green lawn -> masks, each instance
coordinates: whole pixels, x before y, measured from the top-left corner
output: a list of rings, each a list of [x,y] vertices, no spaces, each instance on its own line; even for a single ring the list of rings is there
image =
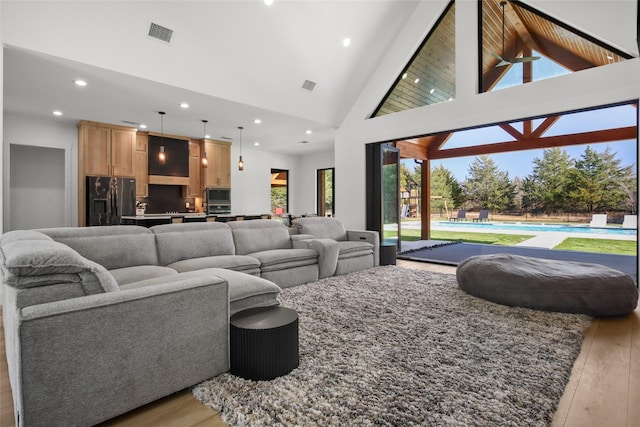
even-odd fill
[[[560,244],[552,249],[567,250],[637,256],[637,242],[606,239],[578,238],[567,238]],[[430,237],[435,240],[461,241],[470,243],[489,244],[512,246],[535,236],[532,235],[522,235],[502,234],[441,231],[433,230]],[[402,230],[402,241],[415,241],[420,240],[420,230]],[[385,233],[385,237],[389,237],[389,233]]]
[[[637,256],[637,241],[626,241],[606,239],[576,238],[568,238],[553,249],[555,249],[602,253]]]
[[[461,241],[470,243],[491,244],[510,246],[534,237],[533,235],[523,235],[501,234],[486,233],[464,232],[436,231],[435,230],[431,232],[431,239],[436,240]],[[402,241],[415,241],[420,240],[420,230],[402,230]]]

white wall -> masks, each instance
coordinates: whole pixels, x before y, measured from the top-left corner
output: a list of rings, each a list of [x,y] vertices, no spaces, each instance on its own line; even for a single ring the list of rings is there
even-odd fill
[[[61,206],[65,213],[65,226],[77,226],[77,162],[77,130],[74,123],[58,120],[39,120],[32,117],[8,114],[4,115],[3,154],[3,230],[9,230],[11,223],[10,175],[11,169],[14,165],[10,157],[10,144],[41,147],[58,148],[64,150],[64,181],[65,193],[63,199],[51,202],[60,204],[55,210]],[[36,177],[33,179],[45,179],[46,175]]]
[[[239,147],[236,144],[232,145],[231,164],[232,175],[231,179],[232,189],[232,214],[268,214],[271,210],[271,168],[289,170],[289,211],[298,212],[298,202],[296,196],[301,190],[302,186],[298,178],[300,173],[300,162],[298,156],[267,152],[243,147],[244,170],[239,172],[237,165],[239,154]]]
[[[298,215],[317,212],[317,208],[316,204],[317,200],[317,170],[335,167],[335,159],[333,150],[319,152],[298,157],[299,167],[299,171],[296,178],[298,182],[298,190],[295,195],[297,209],[291,212]],[[339,216],[340,211],[337,210]]]
[[[2,201],[4,197],[3,187],[3,174],[0,174],[0,234],[4,232],[3,206]],[[4,81],[3,76],[3,72],[4,68],[3,63],[3,56],[4,48],[2,31],[0,31],[0,81]],[[3,85],[0,85],[0,111],[4,111],[3,104]],[[3,136],[3,114],[0,114],[0,136]],[[3,2],[0,1],[0,22],[2,22],[2,18]],[[0,165],[4,165],[3,160],[3,151],[5,150],[0,150]],[[0,140],[0,144],[3,148],[4,144],[3,140]]]
[[[570,24],[577,22],[580,29],[630,53],[637,58],[563,76],[489,93],[477,94],[477,2],[456,2],[456,96],[453,101],[409,110],[373,119],[365,120],[382,98],[444,7],[447,1],[423,1],[409,21],[350,112],[342,127],[337,131],[335,143],[336,173],[336,206],[353,206],[348,212],[341,211],[340,217],[349,228],[363,228],[365,224],[365,144],[481,125],[631,100],[640,98],[640,63],[636,38],[636,1],[582,1],[560,2],[530,1],[532,7],[544,6],[544,11],[557,18]],[[562,3],[563,7],[555,7],[555,3]],[[564,7],[564,3],[571,3],[571,7]]]

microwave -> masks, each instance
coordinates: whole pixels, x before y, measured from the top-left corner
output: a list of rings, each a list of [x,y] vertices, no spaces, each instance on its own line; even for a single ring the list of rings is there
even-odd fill
[[[230,196],[231,188],[206,188],[206,203],[225,204],[230,204]]]
[[[231,211],[231,200],[230,196],[231,188],[205,188],[205,196],[206,214],[229,214]]]

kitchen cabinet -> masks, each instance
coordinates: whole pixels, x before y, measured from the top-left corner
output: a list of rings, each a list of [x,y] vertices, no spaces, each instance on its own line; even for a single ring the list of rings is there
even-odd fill
[[[137,130],[133,128],[87,121],[80,121],[77,126],[78,130],[78,220],[79,226],[84,226],[86,221],[86,176],[105,176],[132,177],[136,176],[135,170],[136,148],[136,138]]]
[[[205,139],[203,143],[204,150],[207,154],[208,162],[208,168],[203,169],[202,187],[212,187],[231,188],[231,147],[230,143],[219,141]]]
[[[202,197],[201,172],[203,170],[207,171],[202,167],[200,154],[201,148],[201,142],[197,140],[189,140],[189,183],[185,188],[185,197],[188,198]]]
[[[136,182],[136,197],[142,198],[143,197],[148,197],[148,132],[137,132],[136,137],[136,146],[134,167]]]

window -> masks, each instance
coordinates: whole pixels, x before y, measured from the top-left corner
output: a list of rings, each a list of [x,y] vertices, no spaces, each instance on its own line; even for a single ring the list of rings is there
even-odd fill
[[[549,16],[542,13],[519,1],[491,0],[482,0],[479,4],[480,9],[479,14],[481,32],[480,48],[480,68],[482,92],[528,83],[578,71],[630,59],[631,55],[624,53]]]
[[[279,216],[289,212],[288,205],[288,170],[276,169],[271,169],[271,211],[272,215]]]
[[[317,207],[316,211],[319,216],[335,216],[334,197],[334,168],[317,169]]]

